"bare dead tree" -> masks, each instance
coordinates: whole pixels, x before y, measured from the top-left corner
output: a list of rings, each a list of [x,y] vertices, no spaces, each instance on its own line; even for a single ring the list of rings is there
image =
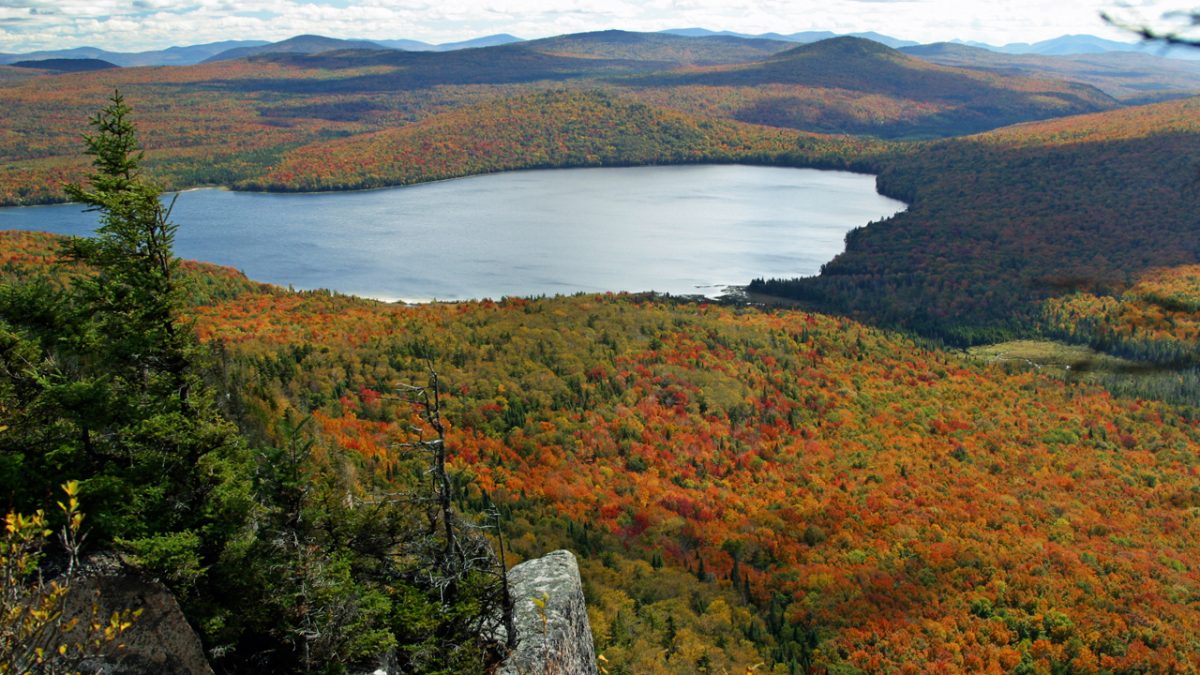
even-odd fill
[[[501,603],[502,619],[506,637],[506,646],[510,651],[516,647],[517,639],[514,621],[513,602],[507,578],[507,573],[504,532],[499,508],[492,504],[490,511],[495,529],[498,547],[498,565],[497,572],[501,585]]]
[[[425,567],[425,583],[440,591],[442,602],[452,604],[458,599],[464,585],[473,574],[495,575],[495,580],[479,598],[481,612],[476,625],[471,628],[478,636],[495,636],[503,625],[506,635],[506,647],[515,646],[516,633],[513,624],[513,604],[508,590],[503,538],[497,510],[490,514],[497,532],[500,550],[498,554],[483,534],[483,528],[458,516],[453,509],[453,485],[447,466],[446,426],[442,414],[442,393],[439,375],[432,365],[427,363],[428,380],[426,385],[400,385],[397,390],[412,403],[423,421],[423,426],[410,429],[416,440],[400,445],[426,453],[431,491],[430,496],[413,495],[415,500],[425,502],[426,531],[409,550],[421,559],[431,552],[432,564]]]
[[[441,391],[438,373],[430,365],[428,386],[401,385],[400,390],[408,395],[418,409],[429,429],[435,434],[434,438],[425,438],[421,429],[414,429],[418,439],[409,445],[425,449],[430,457],[430,470],[436,512],[430,511],[431,534],[439,528],[443,531],[444,540],[441,555],[443,565],[448,565],[453,557],[460,564],[465,561],[465,553],[455,531],[452,501],[452,487],[446,467],[445,427],[441,415]]]

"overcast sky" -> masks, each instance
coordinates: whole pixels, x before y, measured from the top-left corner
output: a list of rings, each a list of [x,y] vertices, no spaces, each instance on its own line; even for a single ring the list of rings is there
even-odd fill
[[[0,0],[0,52],[18,52],[90,45],[116,51],[136,51],[233,39],[277,40],[308,33],[344,38],[389,39],[407,38],[437,43],[503,33],[529,38],[612,28],[642,31],[695,27],[751,33],[828,30],[840,33],[874,30],[891,36],[923,42],[959,39],[997,44],[1038,41],[1066,34],[1088,33],[1116,39],[1132,39],[1104,25],[1099,16],[1100,11],[1119,12],[1133,19],[1153,20],[1169,9],[1192,9],[1173,0],[979,0],[223,0]]]

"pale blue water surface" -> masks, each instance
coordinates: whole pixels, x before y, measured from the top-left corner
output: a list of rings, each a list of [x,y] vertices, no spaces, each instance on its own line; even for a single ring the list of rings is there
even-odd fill
[[[179,256],[236,267],[255,280],[303,289],[325,288],[368,297],[415,300],[456,299],[604,291],[657,291],[675,294],[718,294],[725,285],[742,285],[755,277],[793,277],[813,274],[843,249],[845,232],[905,209],[905,204],[876,194],[873,177],[843,172],[734,165],[693,165],[510,172],[400,188],[320,194],[264,194],[207,189],[181,192],[171,219],[179,225],[175,249]],[[20,229],[84,235],[96,228],[95,214],[84,214],[78,204],[0,209],[0,229]]]

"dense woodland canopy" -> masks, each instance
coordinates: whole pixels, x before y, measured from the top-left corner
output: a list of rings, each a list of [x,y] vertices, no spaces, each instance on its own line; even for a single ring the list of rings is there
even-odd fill
[[[1148,361],[1165,365],[1195,365],[1200,359],[1200,266],[1189,265],[1179,267],[1154,270],[1118,296],[1099,296],[1084,292],[1052,299],[1046,303],[1045,312],[1049,330],[1063,334],[1074,341],[1086,342],[1103,351],[1117,353],[1141,361]]]
[[[408,445],[425,422],[399,388],[426,383],[431,362],[441,377],[453,506],[509,538],[508,564],[564,546],[580,555],[593,629],[610,672],[1163,672],[1199,670],[1200,418],[1185,396],[1200,389],[1195,371],[1200,215],[1195,182],[1200,98],[1127,108],[1090,86],[937,67],[854,39],[790,50],[726,40],[714,44],[609,32],[443,56],[380,52],[273,55],[186,68],[117,69],[86,76],[0,77],[13,112],[0,125],[0,196],[9,203],[60,199],[59,182],[86,174],[73,134],[116,84],[131,95],[151,152],[142,165],[170,186],[221,184],[262,189],[334,189],[389,185],[513,168],[711,161],[847,168],[878,173],[881,192],[910,202],[907,212],[851,232],[844,252],[813,279],[756,281],[750,290],[788,297],[804,306],[773,309],[619,294],[405,306],[257,284],[231,269],[170,260],[168,282],[134,279],[151,303],[123,294],[129,262],[106,247],[34,233],[0,233],[1,479],[13,508],[44,506],[64,479],[80,478],[98,539],[172,584],[220,670],[338,670],[390,652],[403,670],[456,672],[486,668],[489,644],[475,640],[494,595],[495,565],[463,575],[451,600],[419,573],[445,549],[426,536],[430,499],[395,499],[428,489],[429,458]],[[944,346],[1032,335],[1052,336],[1125,356],[1175,384],[1149,387],[1143,372],[1115,373],[1101,387],[1010,362],[989,364]],[[884,61],[883,77],[846,80],[844,71]],[[139,179],[128,185],[146,206],[158,188]],[[908,140],[1048,119],[944,140]],[[160,309],[157,313],[121,312],[122,303]]]
[[[1077,289],[1111,293],[1127,286],[1141,273],[1153,268],[1194,263],[1200,256],[1200,193],[1195,182],[1200,146],[1200,100],[1194,98],[1098,114],[1016,126],[981,135],[933,143],[883,162],[878,184],[882,193],[909,202],[909,209],[884,222],[855,230],[847,236],[847,250],[824,266],[820,277],[751,284],[754,290],[798,298],[883,323],[902,326],[957,343],[977,343],[1029,331],[1040,310],[1037,300]]]
[[[584,555],[598,645],[619,673],[690,669],[698,662],[746,667],[760,661],[879,669],[940,667],[969,670],[1027,667],[1150,671],[1198,665],[1190,641],[1200,617],[1195,596],[1198,425],[1165,404],[1116,399],[1101,390],[973,362],[845,319],[785,310],[734,309],[625,295],[401,307],[320,292],[291,293],[205,267],[194,274],[205,282],[190,313],[203,342],[220,349],[229,412],[242,428],[280,445],[287,442],[275,420],[312,411],[318,445],[355,455],[360,476],[393,481],[407,470],[396,450],[412,411],[392,394],[397,383],[420,380],[427,355],[441,365],[460,506],[467,510],[500,504],[514,552],[527,556],[564,544]],[[29,237],[13,268],[46,247]]]
[[[410,183],[511,169],[659,164],[749,162],[774,163],[792,157],[809,164],[840,168],[855,166],[856,160],[883,147],[880,142],[829,137],[697,117],[596,92],[555,90],[474,105],[403,127],[313,144],[286,153],[263,179],[247,181],[246,188],[280,190],[318,190],[360,188]]]

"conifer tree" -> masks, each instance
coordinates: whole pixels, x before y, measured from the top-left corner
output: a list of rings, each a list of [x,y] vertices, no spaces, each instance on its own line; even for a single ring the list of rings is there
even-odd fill
[[[233,426],[220,416],[193,363],[201,352],[194,336],[180,321],[182,290],[173,246],[175,229],[160,188],[141,174],[142,153],[125,99],[116,91],[107,106],[91,119],[92,133],[85,135],[86,151],[94,160],[87,186],[68,185],[68,196],[99,212],[101,224],[92,238],[70,240],[65,253],[92,271],[72,284],[60,377],[50,379],[46,394],[77,427],[76,442],[58,460],[71,462],[95,508],[95,520],[101,538],[121,539],[152,571],[186,586],[202,573],[203,527],[211,534],[215,526],[204,513],[216,484],[213,477],[230,474],[220,468],[244,452]]]
[[[147,388],[168,387],[184,412],[190,413],[187,399],[190,388],[186,380],[188,335],[177,327],[177,314],[181,301],[177,269],[179,264],[172,251],[176,226],[169,221],[170,209],[162,205],[160,188],[141,175],[140,164],[144,155],[138,144],[135,127],[129,118],[130,110],[119,92],[114,93],[108,106],[90,120],[96,133],[85,135],[86,153],[93,156],[94,171],[89,177],[90,188],[73,185],[66,186],[67,195],[100,213],[101,224],[93,238],[72,240],[69,254],[97,270],[97,276],[83,280],[79,285],[84,306],[91,312],[106,369],[131,381],[141,380]]]

